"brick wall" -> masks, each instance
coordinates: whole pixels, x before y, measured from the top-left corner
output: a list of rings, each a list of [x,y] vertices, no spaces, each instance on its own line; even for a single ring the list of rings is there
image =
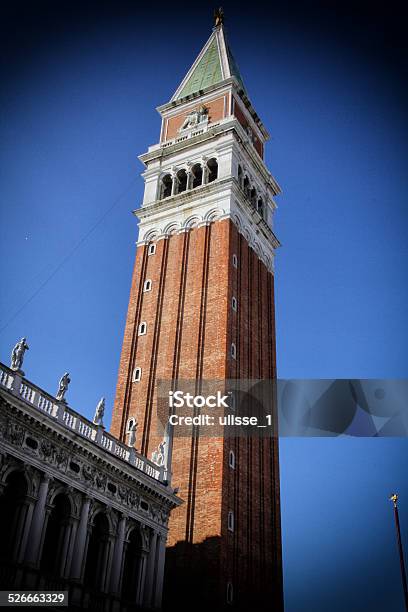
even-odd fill
[[[122,437],[128,416],[136,416],[139,422],[137,448],[149,456],[161,438],[157,433],[155,385],[157,378],[178,379],[270,378],[276,376],[273,277],[229,220],[224,220],[158,241],[155,255],[147,256],[146,246],[140,247],[137,252],[119,373],[111,432]],[[275,600],[277,610],[281,609],[281,571],[278,448],[276,439],[218,438],[200,437],[195,429],[191,428],[191,436],[174,438],[172,460],[173,486],[177,486],[184,503],[171,514],[168,544],[167,581],[168,598],[178,590],[180,575],[185,585],[187,571],[191,587],[205,573],[207,581],[206,595],[225,602],[226,582],[232,581],[236,598],[243,602],[254,602],[257,596]],[[131,384],[131,374],[135,366],[142,367],[142,381]],[[236,528],[232,534],[227,528],[228,510],[234,510]],[[137,329],[141,320],[148,323],[147,336],[137,337]],[[145,293],[140,291],[146,278],[152,279],[152,291]],[[228,464],[230,448],[235,451],[236,467],[233,471]],[[230,357],[230,342],[237,345],[237,360]],[[231,306],[232,295],[238,299],[238,311],[234,312]],[[232,266],[232,253],[238,256],[238,268]]]

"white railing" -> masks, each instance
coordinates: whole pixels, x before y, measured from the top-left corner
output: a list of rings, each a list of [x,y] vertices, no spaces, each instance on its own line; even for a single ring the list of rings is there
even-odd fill
[[[113,455],[153,478],[159,481],[163,481],[165,472],[163,467],[159,467],[148,459],[115,438],[102,427],[96,425],[70,408],[64,402],[59,402],[54,398],[23,377],[21,373],[14,371],[0,363],[0,389],[4,389],[21,400],[43,413],[56,420],[65,427],[96,444],[106,452]]]
[[[198,129],[190,128],[189,132],[165,141],[159,145],[163,148],[166,148],[175,144],[185,141],[198,135],[200,135],[224,123],[227,123],[231,118],[229,117],[214,123],[205,123],[202,127],[196,128]]]

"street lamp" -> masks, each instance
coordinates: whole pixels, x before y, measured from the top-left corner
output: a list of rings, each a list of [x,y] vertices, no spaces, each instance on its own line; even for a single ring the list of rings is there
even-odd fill
[[[394,516],[396,528],[397,536],[397,543],[399,554],[402,580],[404,593],[405,607],[407,612],[408,612],[408,590],[404,559],[400,528],[398,508],[398,495],[395,493],[388,499],[393,502],[394,512]]]

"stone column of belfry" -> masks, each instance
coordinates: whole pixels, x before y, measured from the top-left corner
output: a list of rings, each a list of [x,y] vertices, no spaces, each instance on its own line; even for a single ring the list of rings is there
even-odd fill
[[[279,244],[273,232],[274,198],[281,190],[264,163],[264,145],[269,135],[252,106],[226,40],[221,19],[169,103],[159,107],[162,123],[160,143],[139,157],[145,165],[145,190],[142,205],[136,212],[139,219],[139,234],[112,421],[112,432],[124,441],[129,418],[138,420],[137,448],[149,458],[163,439],[157,424],[157,381],[166,380],[171,390],[178,380],[191,380],[197,393],[205,380],[244,379],[272,379],[276,377],[274,308],[274,253]],[[283,610],[279,489],[278,436],[263,439],[202,437],[199,428],[192,426],[189,436],[174,438],[172,449],[172,486],[177,487],[184,502],[170,517],[163,606],[180,605],[180,591],[188,602],[188,592],[206,608],[227,605]],[[175,187],[164,197],[163,185],[176,184],[179,170],[187,171],[187,189],[179,194]],[[141,374],[140,379],[132,380],[136,367]],[[193,179],[201,173],[202,183]]]

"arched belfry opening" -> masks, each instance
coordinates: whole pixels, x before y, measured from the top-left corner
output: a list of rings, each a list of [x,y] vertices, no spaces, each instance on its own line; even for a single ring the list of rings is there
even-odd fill
[[[216,159],[212,158],[207,162],[208,174],[208,183],[212,182],[218,178],[218,163]]]
[[[182,169],[177,172],[177,183],[178,181],[177,193],[182,193],[186,191],[187,189],[187,180],[188,178],[187,173],[185,169]]]
[[[192,176],[193,178],[192,183],[192,187],[193,189],[197,187],[202,185],[203,175],[203,170],[201,165],[199,164],[195,164],[192,168]]]
[[[238,165],[238,176],[237,176],[239,185],[242,189],[243,187],[243,173],[241,165]]]
[[[160,199],[163,199],[168,197],[171,196],[172,192],[172,177],[170,174],[166,174],[161,180],[161,188]]]
[[[262,198],[258,198],[257,205],[257,210],[261,217],[264,217],[264,206]]]

